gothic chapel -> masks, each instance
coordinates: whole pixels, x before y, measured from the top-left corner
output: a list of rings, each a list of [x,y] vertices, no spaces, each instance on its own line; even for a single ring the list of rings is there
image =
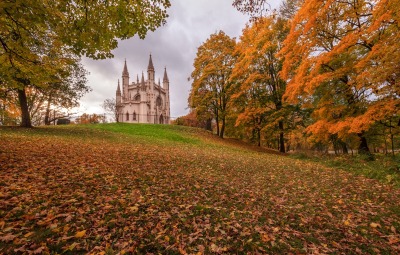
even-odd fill
[[[155,81],[155,73],[151,53],[150,56],[147,73],[147,79],[145,82],[143,71],[140,82],[138,74],[136,82],[129,83],[129,74],[126,61],[125,62],[122,74],[122,94],[121,91],[119,79],[116,94],[116,104],[118,112],[118,122],[141,123],[170,124],[170,108],[169,85],[169,81],[165,67],[162,87],[159,79],[157,85]]]

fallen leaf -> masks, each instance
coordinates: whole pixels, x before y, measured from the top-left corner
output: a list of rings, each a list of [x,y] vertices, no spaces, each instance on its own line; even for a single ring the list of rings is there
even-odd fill
[[[45,247],[41,246],[43,247],[40,247],[32,252],[35,254],[40,254],[44,251]]]
[[[374,228],[381,227],[380,224],[374,223],[370,223],[370,227]]]
[[[81,238],[86,234],[86,230],[82,230],[84,231],[78,231],[75,235],[76,238]]]
[[[7,235],[0,237],[0,240],[5,242],[9,242],[13,241],[16,237],[16,236],[11,234],[7,234]]]
[[[30,232],[24,235],[25,239],[26,238],[32,235],[33,233],[34,235],[34,232]]]
[[[389,239],[389,243],[390,245],[395,244],[400,242],[400,238],[394,236],[390,236]]]
[[[136,212],[140,209],[136,206],[131,206],[133,207],[129,207],[129,210],[133,211],[131,212]]]

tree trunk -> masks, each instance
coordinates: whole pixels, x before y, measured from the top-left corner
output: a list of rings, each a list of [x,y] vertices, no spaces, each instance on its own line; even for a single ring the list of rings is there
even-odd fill
[[[45,125],[49,125],[51,124],[50,121],[51,123],[50,118],[50,106],[51,96],[50,96],[47,103],[45,115],[45,121],[44,119]]]
[[[391,134],[391,142],[392,152],[392,156],[395,156],[394,145],[394,136],[395,135]]]
[[[345,142],[341,142],[343,154],[348,154],[348,150],[347,146]]]
[[[385,155],[389,154],[388,153],[387,138],[385,132],[385,126],[384,129],[383,134],[385,145]]]
[[[219,135],[222,139],[224,137],[225,123],[225,117],[223,117],[222,120],[222,124],[220,132],[220,135]]]
[[[21,89],[18,89],[17,91],[18,93],[19,103],[21,111],[21,127],[28,127],[28,128],[32,127],[30,116],[28,108],[27,98],[25,88]]]
[[[3,104],[1,105],[0,116],[0,125],[5,125],[5,105]]]
[[[360,154],[369,154],[370,152],[369,147],[368,149],[367,141],[363,134],[359,133],[361,134],[358,134],[360,141],[359,147],[358,149]]]
[[[280,132],[279,137],[279,151],[283,153],[285,153],[284,135],[283,129],[284,131],[283,122],[284,121],[279,121],[279,128]]]
[[[260,148],[261,142],[260,144],[261,140],[260,129],[257,129],[257,137],[258,145]]]
[[[206,121],[206,125],[205,129],[208,131],[212,131],[212,119],[210,118],[209,117]]]
[[[221,135],[220,134],[219,119],[217,114],[216,119],[216,124],[217,132],[217,136]]]
[[[392,130],[392,120],[390,120],[390,134],[391,142],[392,156],[393,156],[395,155],[394,150],[394,136]]]

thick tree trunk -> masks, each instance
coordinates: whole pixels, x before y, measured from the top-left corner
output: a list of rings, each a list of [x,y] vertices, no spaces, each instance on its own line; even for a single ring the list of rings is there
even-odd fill
[[[219,135],[222,139],[224,137],[225,123],[226,125],[225,121],[225,117],[223,117],[222,120],[222,124],[220,132],[220,135]]]
[[[363,134],[358,134],[360,141],[359,147],[358,149],[360,154],[369,154],[370,152],[369,148],[367,144],[367,141]]]
[[[28,108],[27,98],[25,88],[22,89],[18,89],[17,91],[18,93],[19,103],[21,111],[21,119],[22,119],[20,127],[32,127],[30,116]]]
[[[345,142],[341,142],[343,154],[348,154],[348,150],[347,146]]]
[[[284,131],[283,122],[284,121],[279,121],[279,128],[280,132],[279,137],[279,151],[283,153],[285,153],[284,135],[283,129]]]
[[[209,118],[206,120],[206,124],[205,129],[208,131],[212,131],[212,120],[213,119]]]

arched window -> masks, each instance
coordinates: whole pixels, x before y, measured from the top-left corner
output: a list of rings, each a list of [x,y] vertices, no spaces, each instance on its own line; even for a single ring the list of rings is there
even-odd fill
[[[156,106],[161,107],[162,103],[162,101],[161,97],[157,97],[156,102]]]
[[[126,121],[129,121],[129,113],[127,111],[126,116]]]
[[[133,99],[136,101],[141,101],[141,97],[140,94],[136,94],[135,98]]]
[[[134,112],[133,115],[133,120],[136,121],[136,112]]]

